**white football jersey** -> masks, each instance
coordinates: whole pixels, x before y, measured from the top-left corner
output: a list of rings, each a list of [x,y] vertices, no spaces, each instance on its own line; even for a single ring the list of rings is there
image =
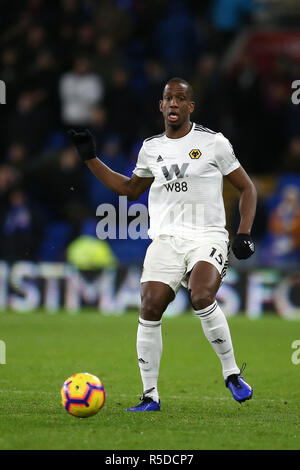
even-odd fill
[[[149,192],[149,212],[150,220],[149,237],[153,239],[160,235],[171,235],[193,240],[203,237],[228,241],[228,233],[225,227],[226,223],[223,196],[223,175],[227,175],[240,166],[229,141],[220,133],[216,133],[200,125],[193,123],[190,132],[181,138],[168,138],[165,133],[151,137],[145,140],[140,151],[134,173],[140,177],[155,177]]]

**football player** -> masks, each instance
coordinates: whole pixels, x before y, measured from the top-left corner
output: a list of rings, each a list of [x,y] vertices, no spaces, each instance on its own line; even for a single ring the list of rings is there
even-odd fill
[[[141,147],[136,166],[130,179],[111,170],[97,157],[93,137],[87,130],[76,133],[73,129],[69,133],[80,156],[88,167],[101,182],[119,195],[125,195],[130,200],[136,200],[149,188],[149,212],[150,220],[149,237],[153,240],[146,252],[141,280],[141,307],[137,332],[137,355],[143,386],[143,394],[139,405],[126,409],[130,411],[159,411],[161,404],[157,385],[162,351],[162,336],[161,331],[162,315],[182,284],[188,289],[193,310],[201,322],[204,333],[220,360],[225,384],[239,403],[252,398],[253,390],[246,382],[236,362],[230,332],[226,318],[216,299],[216,295],[225,275],[228,264],[229,243],[222,192],[224,176],[240,193],[240,224],[231,249],[238,259],[246,259],[254,253],[254,243],[250,235],[256,208],[256,191],[253,183],[237,159],[230,143],[220,132],[215,132],[191,121],[191,116],[195,106],[192,87],[184,79],[175,77],[168,81],[159,104],[164,121],[164,133],[146,139]]]

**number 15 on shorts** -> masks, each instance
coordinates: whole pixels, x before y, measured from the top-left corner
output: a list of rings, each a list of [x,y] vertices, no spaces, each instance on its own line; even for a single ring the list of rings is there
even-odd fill
[[[216,248],[212,247],[211,251],[209,256],[215,259],[219,264],[220,265],[222,265],[224,261],[223,256],[221,253],[218,253]]]

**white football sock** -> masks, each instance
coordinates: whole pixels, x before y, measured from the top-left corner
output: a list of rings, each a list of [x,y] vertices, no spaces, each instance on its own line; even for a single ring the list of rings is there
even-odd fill
[[[162,344],[161,321],[150,321],[139,318],[139,322],[137,334],[137,351],[140,371],[143,384],[143,391],[155,388],[150,392],[145,395],[151,397],[154,401],[159,402],[159,397],[157,387],[159,373],[160,361],[162,353]]]
[[[223,371],[223,376],[225,380],[230,374],[239,374],[240,370],[237,365],[235,360],[229,327],[225,316],[215,300],[213,304],[201,310],[195,311],[195,314],[200,318],[205,336],[211,344],[221,362]]]

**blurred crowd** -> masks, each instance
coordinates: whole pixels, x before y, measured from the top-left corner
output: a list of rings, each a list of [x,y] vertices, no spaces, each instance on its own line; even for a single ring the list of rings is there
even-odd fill
[[[21,259],[46,260],[64,260],[69,242],[80,236],[95,234],[96,207],[105,201],[117,205],[117,197],[99,183],[82,165],[70,144],[66,133],[69,128],[89,128],[95,137],[98,155],[113,169],[129,176],[134,166],[143,138],[162,132],[163,123],[157,106],[165,83],[171,76],[181,76],[194,86],[196,106],[193,120],[222,133],[231,141],[239,159],[248,172],[259,179],[269,174],[300,174],[300,108],[291,103],[291,81],[300,78],[300,67],[287,57],[279,56],[267,74],[263,74],[249,56],[245,55],[233,67],[224,67],[224,59],[232,42],[243,29],[253,25],[268,3],[254,0],[214,0],[207,2],[191,0],[30,0],[20,2],[16,0],[2,0],[0,23],[0,78],[7,86],[7,103],[0,107],[1,138],[0,143],[0,258],[10,261]],[[292,182],[288,180],[288,191],[281,193],[280,183],[272,201],[259,201],[256,239],[270,247],[276,238],[276,251],[256,258],[257,263],[268,263],[277,251],[288,263],[291,249],[299,262],[300,242],[300,217],[299,180],[295,177]],[[111,248],[121,261],[140,261],[143,257],[146,240],[130,248],[121,240],[123,249],[115,240]],[[229,229],[234,231],[235,215],[234,207]]]

